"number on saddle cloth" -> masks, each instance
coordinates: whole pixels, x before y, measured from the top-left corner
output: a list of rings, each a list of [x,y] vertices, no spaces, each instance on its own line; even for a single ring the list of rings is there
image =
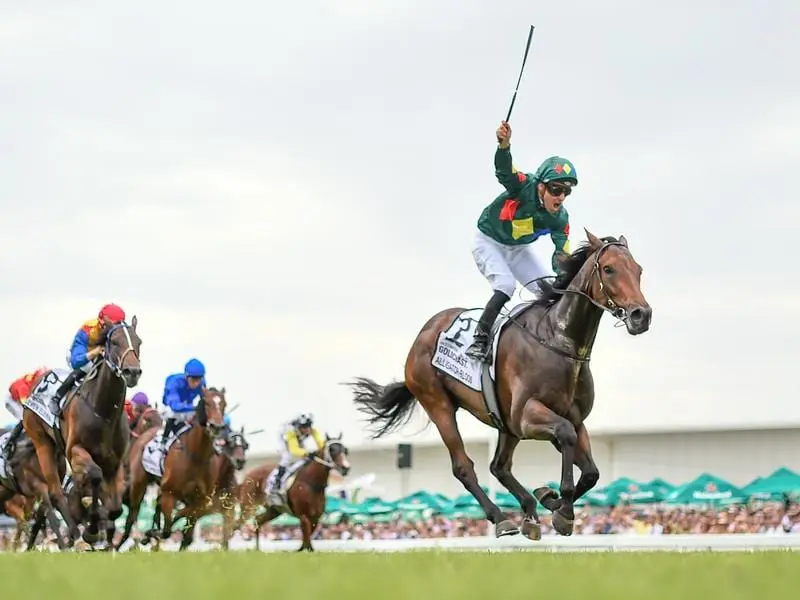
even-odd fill
[[[44,375],[23,406],[24,408],[32,411],[38,416],[50,427],[54,427],[55,423],[55,418],[50,409],[50,401],[55,395],[58,389],[70,374],[70,371],[66,369],[52,369]],[[63,408],[69,395],[65,393],[60,402],[60,408]]]

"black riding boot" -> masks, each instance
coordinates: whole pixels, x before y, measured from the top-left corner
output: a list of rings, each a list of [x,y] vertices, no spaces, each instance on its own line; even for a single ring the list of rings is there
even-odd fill
[[[489,337],[491,329],[501,310],[510,297],[503,292],[495,290],[493,296],[487,304],[481,316],[476,328],[473,344],[469,347],[465,353],[469,357],[487,363],[491,361],[491,355],[489,351]]]
[[[20,420],[13,429],[6,443],[4,450],[4,457],[7,463],[11,460],[16,448],[16,444],[24,429],[23,421]]]
[[[160,441],[160,445],[162,449],[166,447],[166,443],[170,435],[175,427],[176,420],[173,418],[168,418],[165,424],[163,433]]]
[[[57,418],[59,417],[60,409],[59,405],[61,400],[72,388],[79,378],[83,375],[83,371],[80,369],[74,369],[67,377],[60,387],[57,390],[55,395],[50,401],[50,409],[53,415]]]
[[[278,491],[280,483],[285,473],[286,467],[284,466],[278,466],[276,476],[274,480],[273,479],[273,484],[270,490],[270,494]]]

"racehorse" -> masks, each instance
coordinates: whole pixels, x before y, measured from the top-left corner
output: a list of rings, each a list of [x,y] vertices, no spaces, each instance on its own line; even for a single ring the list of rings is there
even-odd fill
[[[334,469],[344,476],[349,472],[348,449],[341,441],[341,434],[335,438],[331,438],[326,434],[325,447],[307,455],[298,469],[294,470],[294,478],[285,494],[286,507],[269,506],[266,491],[267,478],[277,466],[276,464],[261,465],[248,471],[237,493],[240,509],[239,526],[256,513],[257,508],[262,506],[267,510],[256,517],[256,549],[260,547],[260,530],[263,524],[277,517],[283,512],[288,512],[300,520],[302,535],[302,544],[298,551],[313,551],[311,538],[325,509],[325,491],[327,487],[330,470]]]
[[[600,239],[586,230],[588,241],[570,255],[558,255],[562,272],[552,286],[539,282],[543,295],[538,299],[519,307],[519,311],[509,317],[508,326],[501,330],[496,349],[494,389],[500,415],[496,418],[480,393],[431,366],[440,335],[454,323],[464,309],[451,307],[436,314],[422,327],[407,356],[404,381],[381,386],[366,378],[356,378],[352,383],[355,404],[368,418],[375,439],[408,422],[418,401],[438,430],[450,456],[454,475],[480,504],[490,522],[494,523],[496,537],[519,534],[521,529],[482,490],[457,425],[456,410],[462,407],[483,423],[500,430],[490,472],[519,501],[524,513],[521,532],[534,541],[541,536],[535,498],[553,513],[552,526],[561,535],[571,535],[574,521],[574,502],[595,486],[600,474],[593,458],[585,421],[592,409],[595,393],[589,362],[601,318],[606,311],[625,324],[630,335],[640,335],[649,329],[652,312],[640,289],[642,269],[631,254],[625,237]],[[561,453],[560,495],[548,487],[537,488],[532,496],[511,473],[512,455],[521,439],[549,440]],[[576,486],[574,481],[573,462],[582,472]]]
[[[153,407],[148,407],[132,422],[131,437],[132,439],[137,438],[144,432],[154,427],[160,427],[163,423],[163,418],[157,409]]]
[[[59,524],[56,514],[46,501],[48,494],[48,488],[40,467],[32,442],[23,431],[8,464],[4,464],[0,477],[0,503],[5,513],[16,520],[17,524],[13,545],[14,551],[18,548],[23,532],[30,538],[29,522],[33,514],[36,502],[46,500],[41,503],[42,519],[49,518],[55,527]],[[58,467],[61,476],[66,472],[66,461],[61,457]]]
[[[123,458],[126,454],[130,436],[128,422],[123,412],[126,387],[135,387],[142,373],[139,357],[141,342],[136,330],[138,321],[135,315],[130,325],[123,323],[108,326],[103,330],[99,343],[104,345],[104,356],[76,389],[69,391],[57,422],[51,427],[30,406],[34,395],[43,394],[59,381],[53,371],[43,374],[25,406],[23,420],[25,431],[33,442],[40,465],[48,485],[48,495],[51,503],[55,504],[68,526],[68,545],[72,547],[79,534],[77,524],[71,516],[57,468],[56,457],[63,455],[69,462],[76,484],[83,486],[84,479],[91,484],[92,498],[88,528],[83,532],[83,539],[91,545],[99,540],[103,529],[110,550],[115,527],[114,520],[121,514],[124,483]],[[56,529],[57,538],[62,536]]]
[[[246,460],[246,452],[249,447],[244,434],[244,427],[238,432],[229,429],[222,445],[210,462],[212,489],[208,504],[197,517],[218,513],[223,516],[222,529],[222,549],[227,550],[235,519],[234,514],[236,504],[235,493],[237,486],[235,472],[240,470],[244,467]],[[189,510],[185,506],[174,516],[175,523],[182,518],[188,518]],[[192,539],[184,536],[182,542],[187,548]]]
[[[170,446],[163,461],[163,474],[159,477],[145,471],[142,457],[151,439],[155,445],[154,436],[161,431],[152,429],[143,433],[134,443],[130,453],[131,482],[126,499],[129,510],[124,532],[116,548],[120,548],[127,539],[138,516],[139,508],[149,483],[158,483],[160,490],[152,528],[144,534],[142,543],[149,543],[150,539],[168,539],[171,534],[176,501],[182,501],[186,506],[187,522],[183,529],[184,540],[188,537],[188,546],[192,540],[194,526],[205,505],[212,490],[211,471],[209,464],[215,452],[214,443],[226,429],[223,419],[226,403],[224,386],[221,390],[212,387],[204,389],[195,409],[195,414],[190,427],[178,436],[174,444]],[[161,533],[155,528],[159,514],[163,514],[165,522]]]

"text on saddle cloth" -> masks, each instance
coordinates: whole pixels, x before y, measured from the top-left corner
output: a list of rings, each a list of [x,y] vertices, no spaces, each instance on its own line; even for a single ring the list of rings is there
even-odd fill
[[[161,444],[161,440],[163,435],[164,425],[159,429],[154,437],[147,444],[143,450],[142,459],[142,466],[147,473],[156,477],[162,477],[166,455],[181,435],[190,429],[192,425],[189,423],[183,423],[176,432],[171,434],[164,447],[165,449],[162,453]]]
[[[436,347],[431,363],[435,368],[459,381],[468,387],[478,392],[483,391],[482,379],[481,375],[482,363],[465,355],[465,351],[473,344],[477,324],[483,311],[482,307],[464,311],[455,316],[450,325],[439,334]],[[489,371],[492,380],[495,380],[495,366],[499,336],[510,321],[510,317],[518,313],[522,305],[517,305],[508,314],[499,316],[492,328],[491,337],[492,360]]]
[[[50,409],[50,401],[55,395],[58,389],[70,373],[68,369],[52,369],[45,374],[28,399],[23,405],[24,409],[31,410],[35,414],[48,426],[52,428],[56,426],[56,419]],[[67,401],[69,394],[64,394],[59,406],[62,410]]]
[[[0,438],[0,479],[13,479],[13,474],[9,465],[5,459],[5,449],[12,432],[10,431],[3,434]]]

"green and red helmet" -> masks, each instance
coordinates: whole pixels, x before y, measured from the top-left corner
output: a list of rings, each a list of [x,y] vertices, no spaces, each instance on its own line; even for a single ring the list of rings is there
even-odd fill
[[[551,156],[540,165],[535,174],[535,178],[542,183],[546,183],[554,181],[567,181],[571,182],[573,186],[577,186],[578,182],[576,169],[570,161],[562,157],[556,156]]]

